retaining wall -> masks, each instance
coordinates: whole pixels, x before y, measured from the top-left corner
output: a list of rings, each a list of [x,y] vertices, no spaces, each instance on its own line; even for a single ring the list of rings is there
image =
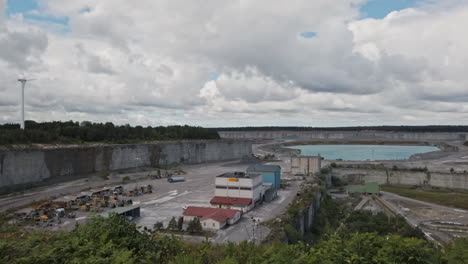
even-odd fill
[[[407,141],[444,141],[465,140],[467,133],[423,132],[416,133],[410,132],[378,131],[218,131],[219,135],[223,138],[248,139],[286,139],[309,140],[364,140],[373,140],[377,141],[382,140]]]
[[[456,189],[468,189],[468,174],[456,173],[428,172],[421,172],[405,170],[379,169],[340,168],[332,168],[332,176],[337,177],[352,184],[362,184],[366,182],[373,181],[377,182],[380,184],[393,184],[416,185],[427,185],[437,187]]]
[[[0,149],[0,193],[11,189],[16,186],[34,185],[35,183],[52,182],[57,182],[84,177],[88,174],[103,171],[109,171],[147,166],[157,167],[175,164],[192,164],[239,159],[245,156],[251,156],[252,152],[251,142],[245,141],[229,141],[200,141],[166,142],[146,144],[82,146],[53,148],[7,149]]]

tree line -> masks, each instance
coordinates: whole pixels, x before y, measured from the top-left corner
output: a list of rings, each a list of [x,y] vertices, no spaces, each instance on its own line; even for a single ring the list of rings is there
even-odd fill
[[[212,129],[185,125],[183,126],[168,126],[148,127],[124,125],[115,125],[111,122],[103,123],[93,123],[88,121],[78,122],[69,121],[65,122],[57,121],[40,123],[32,121],[25,121],[26,130],[21,130],[19,124],[8,124],[0,125],[0,145],[14,144],[47,143],[77,144],[89,142],[120,143],[129,143],[145,141],[168,140],[194,140],[198,139],[209,140],[215,140],[220,138],[216,130]]]
[[[443,125],[430,125],[426,126],[363,126],[341,127],[311,127],[289,126],[284,127],[280,126],[251,127],[228,127],[216,128],[216,130],[221,131],[363,131],[367,130],[380,131],[410,132],[468,132],[468,126],[464,126],[460,125],[459,126]]]

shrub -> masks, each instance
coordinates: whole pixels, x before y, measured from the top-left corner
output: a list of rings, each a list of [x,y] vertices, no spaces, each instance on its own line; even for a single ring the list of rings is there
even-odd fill
[[[124,184],[130,181],[130,177],[128,176],[124,176],[122,179],[122,183]]]

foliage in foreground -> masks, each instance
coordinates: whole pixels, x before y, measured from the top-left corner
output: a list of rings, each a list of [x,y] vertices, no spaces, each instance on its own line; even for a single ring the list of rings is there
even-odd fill
[[[127,222],[122,217],[112,216],[108,219],[95,218],[89,224],[78,226],[71,232],[53,233],[37,232],[31,234],[8,226],[4,220],[0,232],[0,263],[32,263],[36,264],[47,263],[189,263],[230,263],[234,264],[255,263],[331,263],[462,263],[466,258],[468,240],[464,240],[447,249],[447,253],[443,257],[425,241],[417,238],[405,238],[395,235],[380,236],[375,233],[370,233],[326,236],[318,243],[312,247],[302,243],[291,245],[277,243],[270,245],[256,245],[246,242],[238,244],[217,245],[207,242],[196,244],[187,243],[177,238],[158,235],[152,232],[139,232],[135,224]]]

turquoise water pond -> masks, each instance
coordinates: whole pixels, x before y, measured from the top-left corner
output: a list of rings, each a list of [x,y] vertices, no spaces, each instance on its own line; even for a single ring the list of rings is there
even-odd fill
[[[384,145],[301,145],[297,146],[288,146],[288,148],[297,149],[301,150],[301,155],[310,155],[314,156],[319,154],[327,160],[344,160],[355,161],[378,160],[403,160],[407,159],[414,154],[430,152],[440,150],[436,147],[430,146],[406,146]]]

